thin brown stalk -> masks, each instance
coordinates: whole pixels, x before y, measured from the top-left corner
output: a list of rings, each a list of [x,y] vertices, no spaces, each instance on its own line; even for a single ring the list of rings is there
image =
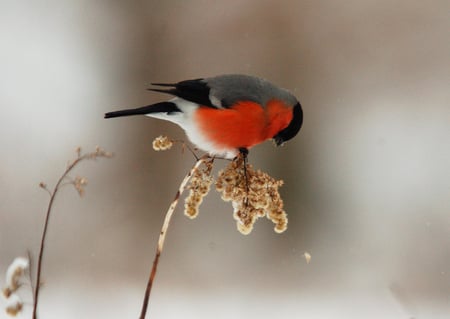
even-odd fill
[[[113,155],[104,151],[99,148],[94,152],[83,155],[81,155],[81,149],[77,147],[77,158],[73,162],[69,163],[66,169],[59,179],[51,193],[47,187],[44,183],[40,183],[40,187],[47,191],[50,196],[50,198],[46,213],[45,218],[44,226],[40,243],[39,255],[38,255],[36,275],[36,279],[34,287],[33,306],[32,318],[37,319],[37,310],[39,298],[39,294],[41,282],[41,276],[43,255],[45,246],[45,242],[49,221],[52,208],[56,195],[60,189],[65,178],[68,177],[69,172],[82,161],[86,159],[95,159],[99,157],[105,157],[109,158]]]
[[[204,157],[199,158],[195,164],[185,177],[181,183],[179,188],[173,200],[166,213],[165,217],[159,236],[158,242],[154,259],[146,289],[142,306],[140,315],[139,319],[145,319],[146,314],[150,295],[153,284],[156,274],[158,264],[161,253],[162,253],[165,239],[170,222],[181,195],[185,191],[186,186],[193,174],[205,160],[206,160],[210,157],[207,155],[202,156]]]

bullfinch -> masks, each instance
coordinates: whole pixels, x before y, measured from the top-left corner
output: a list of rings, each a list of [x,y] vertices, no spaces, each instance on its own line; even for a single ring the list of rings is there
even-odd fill
[[[247,153],[250,148],[269,139],[273,140],[278,146],[291,139],[299,132],[303,121],[303,112],[300,104],[296,97],[288,91],[278,87],[268,81],[258,77],[238,74],[227,74],[213,77],[187,80],[172,84],[164,83],[151,83],[160,88],[153,88],[148,90],[174,95],[172,99],[142,107],[111,112],[105,114],[105,118],[110,118],[135,115],[144,115],[169,121],[179,125],[186,133],[191,142],[201,149],[213,156],[222,156],[226,158],[233,158],[240,152]]]

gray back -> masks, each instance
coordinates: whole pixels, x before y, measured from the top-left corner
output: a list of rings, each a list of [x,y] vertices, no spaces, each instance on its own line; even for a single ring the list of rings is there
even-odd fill
[[[297,99],[287,90],[279,88],[266,80],[257,77],[237,74],[231,74],[227,75],[222,75],[214,77],[206,78],[205,81],[210,88],[210,101],[220,101],[222,107],[228,107],[239,101],[252,101],[260,104],[264,106],[271,100],[275,98],[284,102],[288,105],[293,106],[297,103]]]

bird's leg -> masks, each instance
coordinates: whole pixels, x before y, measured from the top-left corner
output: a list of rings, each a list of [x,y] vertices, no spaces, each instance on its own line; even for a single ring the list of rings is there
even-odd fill
[[[247,148],[243,147],[241,148],[239,148],[239,152],[243,159],[243,164],[244,168],[243,169],[244,173],[245,185],[246,194],[244,202],[244,203],[247,208],[248,203],[249,185],[247,170],[248,154],[249,152]]]

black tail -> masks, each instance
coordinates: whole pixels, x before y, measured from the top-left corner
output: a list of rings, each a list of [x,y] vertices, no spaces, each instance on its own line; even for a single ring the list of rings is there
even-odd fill
[[[104,118],[110,118],[126,116],[137,115],[143,115],[151,113],[166,113],[168,114],[176,112],[182,112],[174,103],[170,102],[161,102],[158,103],[142,107],[131,109],[122,110],[111,112],[105,113]]]

